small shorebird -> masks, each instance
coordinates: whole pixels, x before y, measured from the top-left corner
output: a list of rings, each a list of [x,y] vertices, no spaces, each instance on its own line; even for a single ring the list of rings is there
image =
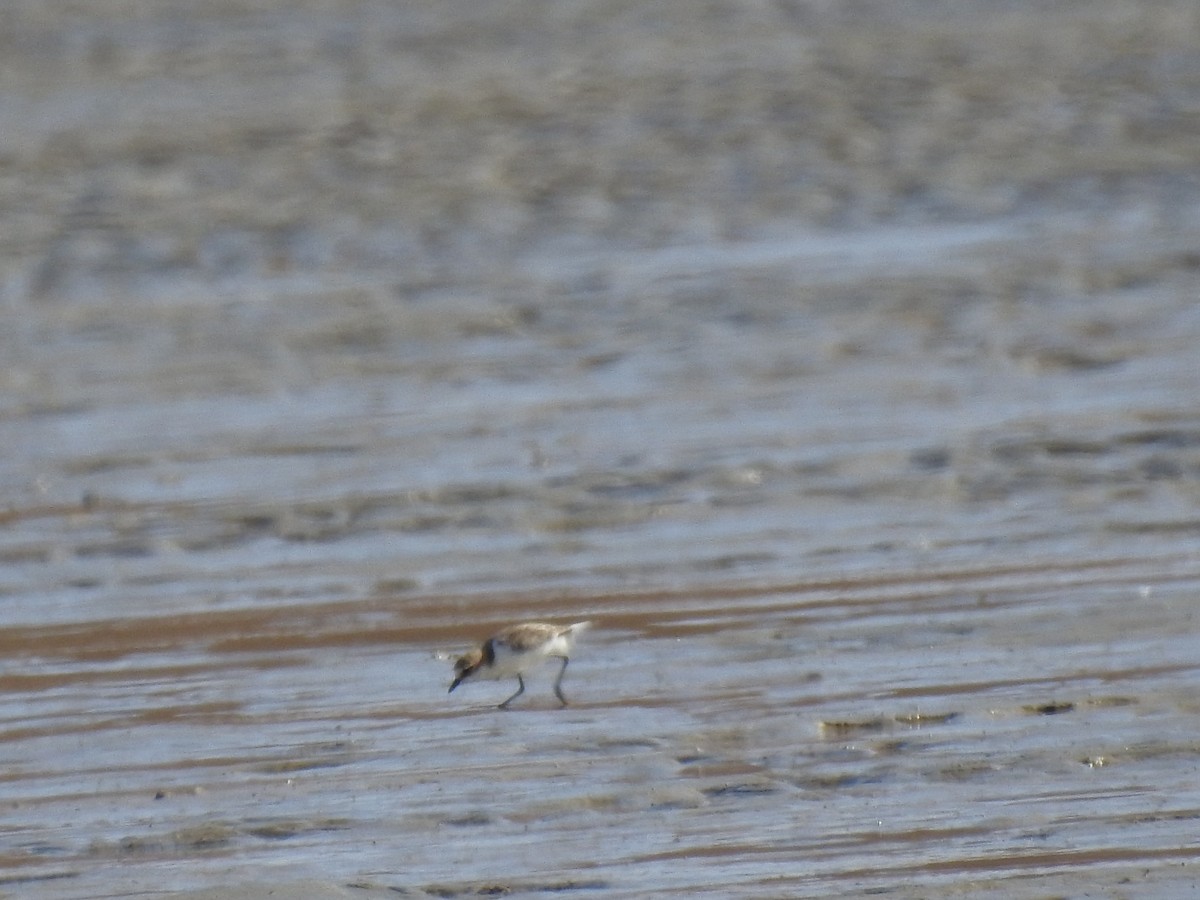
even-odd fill
[[[544,623],[525,623],[509,626],[499,631],[458,659],[454,665],[455,677],[449,689],[451,693],[463,682],[473,679],[494,680],[516,676],[519,684],[518,690],[498,707],[504,709],[525,690],[523,675],[546,659],[552,657],[562,659],[562,665],[554,684],[554,693],[564,707],[568,703],[561,689],[561,683],[567,667],[576,636],[592,624],[586,621],[563,627]]]

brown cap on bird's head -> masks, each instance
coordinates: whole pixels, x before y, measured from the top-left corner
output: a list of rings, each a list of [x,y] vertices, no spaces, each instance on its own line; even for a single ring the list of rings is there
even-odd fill
[[[455,677],[448,691],[452,693],[455,688],[478,669],[483,661],[483,651],[479,648],[475,648],[458,659],[454,665]]]

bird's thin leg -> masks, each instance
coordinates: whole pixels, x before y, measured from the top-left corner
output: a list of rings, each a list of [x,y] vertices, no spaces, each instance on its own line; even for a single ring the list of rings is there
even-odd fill
[[[567,706],[568,702],[561,690],[561,684],[570,658],[564,657],[562,666],[554,684],[554,693],[560,701],[563,706]]]
[[[524,692],[525,688],[522,676],[518,674],[519,689],[512,695],[497,707],[501,709],[507,709],[510,703]]]

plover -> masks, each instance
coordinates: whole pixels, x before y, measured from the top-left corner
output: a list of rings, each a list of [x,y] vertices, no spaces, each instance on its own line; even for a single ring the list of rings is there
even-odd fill
[[[498,706],[506,710],[510,703],[525,691],[523,675],[549,657],[558,658],[563,662],[554,684],[554,693],[564,707],[568,703],[561,689],[561,683],[567,667],[576,636],[591,625],[586,621],[567,626],[560,626],[543,623],[521,623],[504,628],[458,659],[454,665],[455,677],[449,689],[451,693],[463,682],[473,679],[496,680],[516,676],[519,686],[518,690]]]

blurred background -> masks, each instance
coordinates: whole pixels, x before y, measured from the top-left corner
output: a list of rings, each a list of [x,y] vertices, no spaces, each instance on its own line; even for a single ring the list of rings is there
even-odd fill
[[[912,836],[964,808],[953,789],[912,822],[902,801],[929,773],[901,762],[896,780],[863,773],[839,736],[916,712],[896,699],[921,696],[957,728],[940,771],[975,771],[995,708],[1021,722],[1005,766],[1056,759],[983,792],[1015,798],[1060,763],[1072,771],[1139,744],[1155,709],[1154,771],[1128,771],[1123,804],[1092,819],[1068,790],[1049,821],[1084,823],[1060,848],[1100,853],[1114,880],[1177,851],[1178,834],[1115,832],[1165,802],[1195,763],[1194,589],[1200,570],[1200,7],[1185,1],[732,0],[679,3],[608,0],[305,0],[25,2],[0,8],[0,716],[10,798],[21,810],[0,853],[14,883],[77,897],[211,885],[237,858],[253,879],[264,865],[315,859],[313,877],[413,884],[560,885],[523,879],[548,867],[633,865],[626,844],[596,845],[591,815],[651,842],[661,805],[598,801],[659,783],[755,774],[770,789],[671,793],[666,807],[733,815],[712,831],[672,833],[698,855],[841,783],[881,785],[841,807],[850,831],[894,797],[897,865],[917,867],[870,878],[985,879],[1044,866],[1006,856],[1033,825],[986,820],[984,849]],[[591,758],[582,799],[542,827],[546,807],[490,814],[438,775],[464,734],[497,738],[487,692],[444,698],[449,666],[431,657],[511,620],[598,618],[593,663],[571,664],[581,719],[558,718],[561,743],[520,745],[524,758],[562,765],[562,747],[612,738],[611,771]],[[691,882],[663,863],[580,881],[602,891],[752,892],[784,876],[790,894],[838,894],[884,850],[871,841],[805,869],[794,833],[762,871],[719,855]],[[350,854],[395,825],[392,805],[327,812],[359,788],[378,797],[417,772],[440,791],[404,828],[405,866]],[[289,796],[269,826],[230,781],[270,794],[287,768],[339,768],[335,795]],[[1069,750],[1043,716],[1090,703],[1110,717],[1075,725]],[[473,850],[454,857],[417,837],[432,827],[467,828]],[[544,844],[527,860],[507,840],[517,820]],[[818,757],[852,772],[795,780]],[[642,739],[648,756],[632,774],[617,764]],[[682,718],[647,722],[631,698]],[[540,804],[537,778],[517,792]]]

